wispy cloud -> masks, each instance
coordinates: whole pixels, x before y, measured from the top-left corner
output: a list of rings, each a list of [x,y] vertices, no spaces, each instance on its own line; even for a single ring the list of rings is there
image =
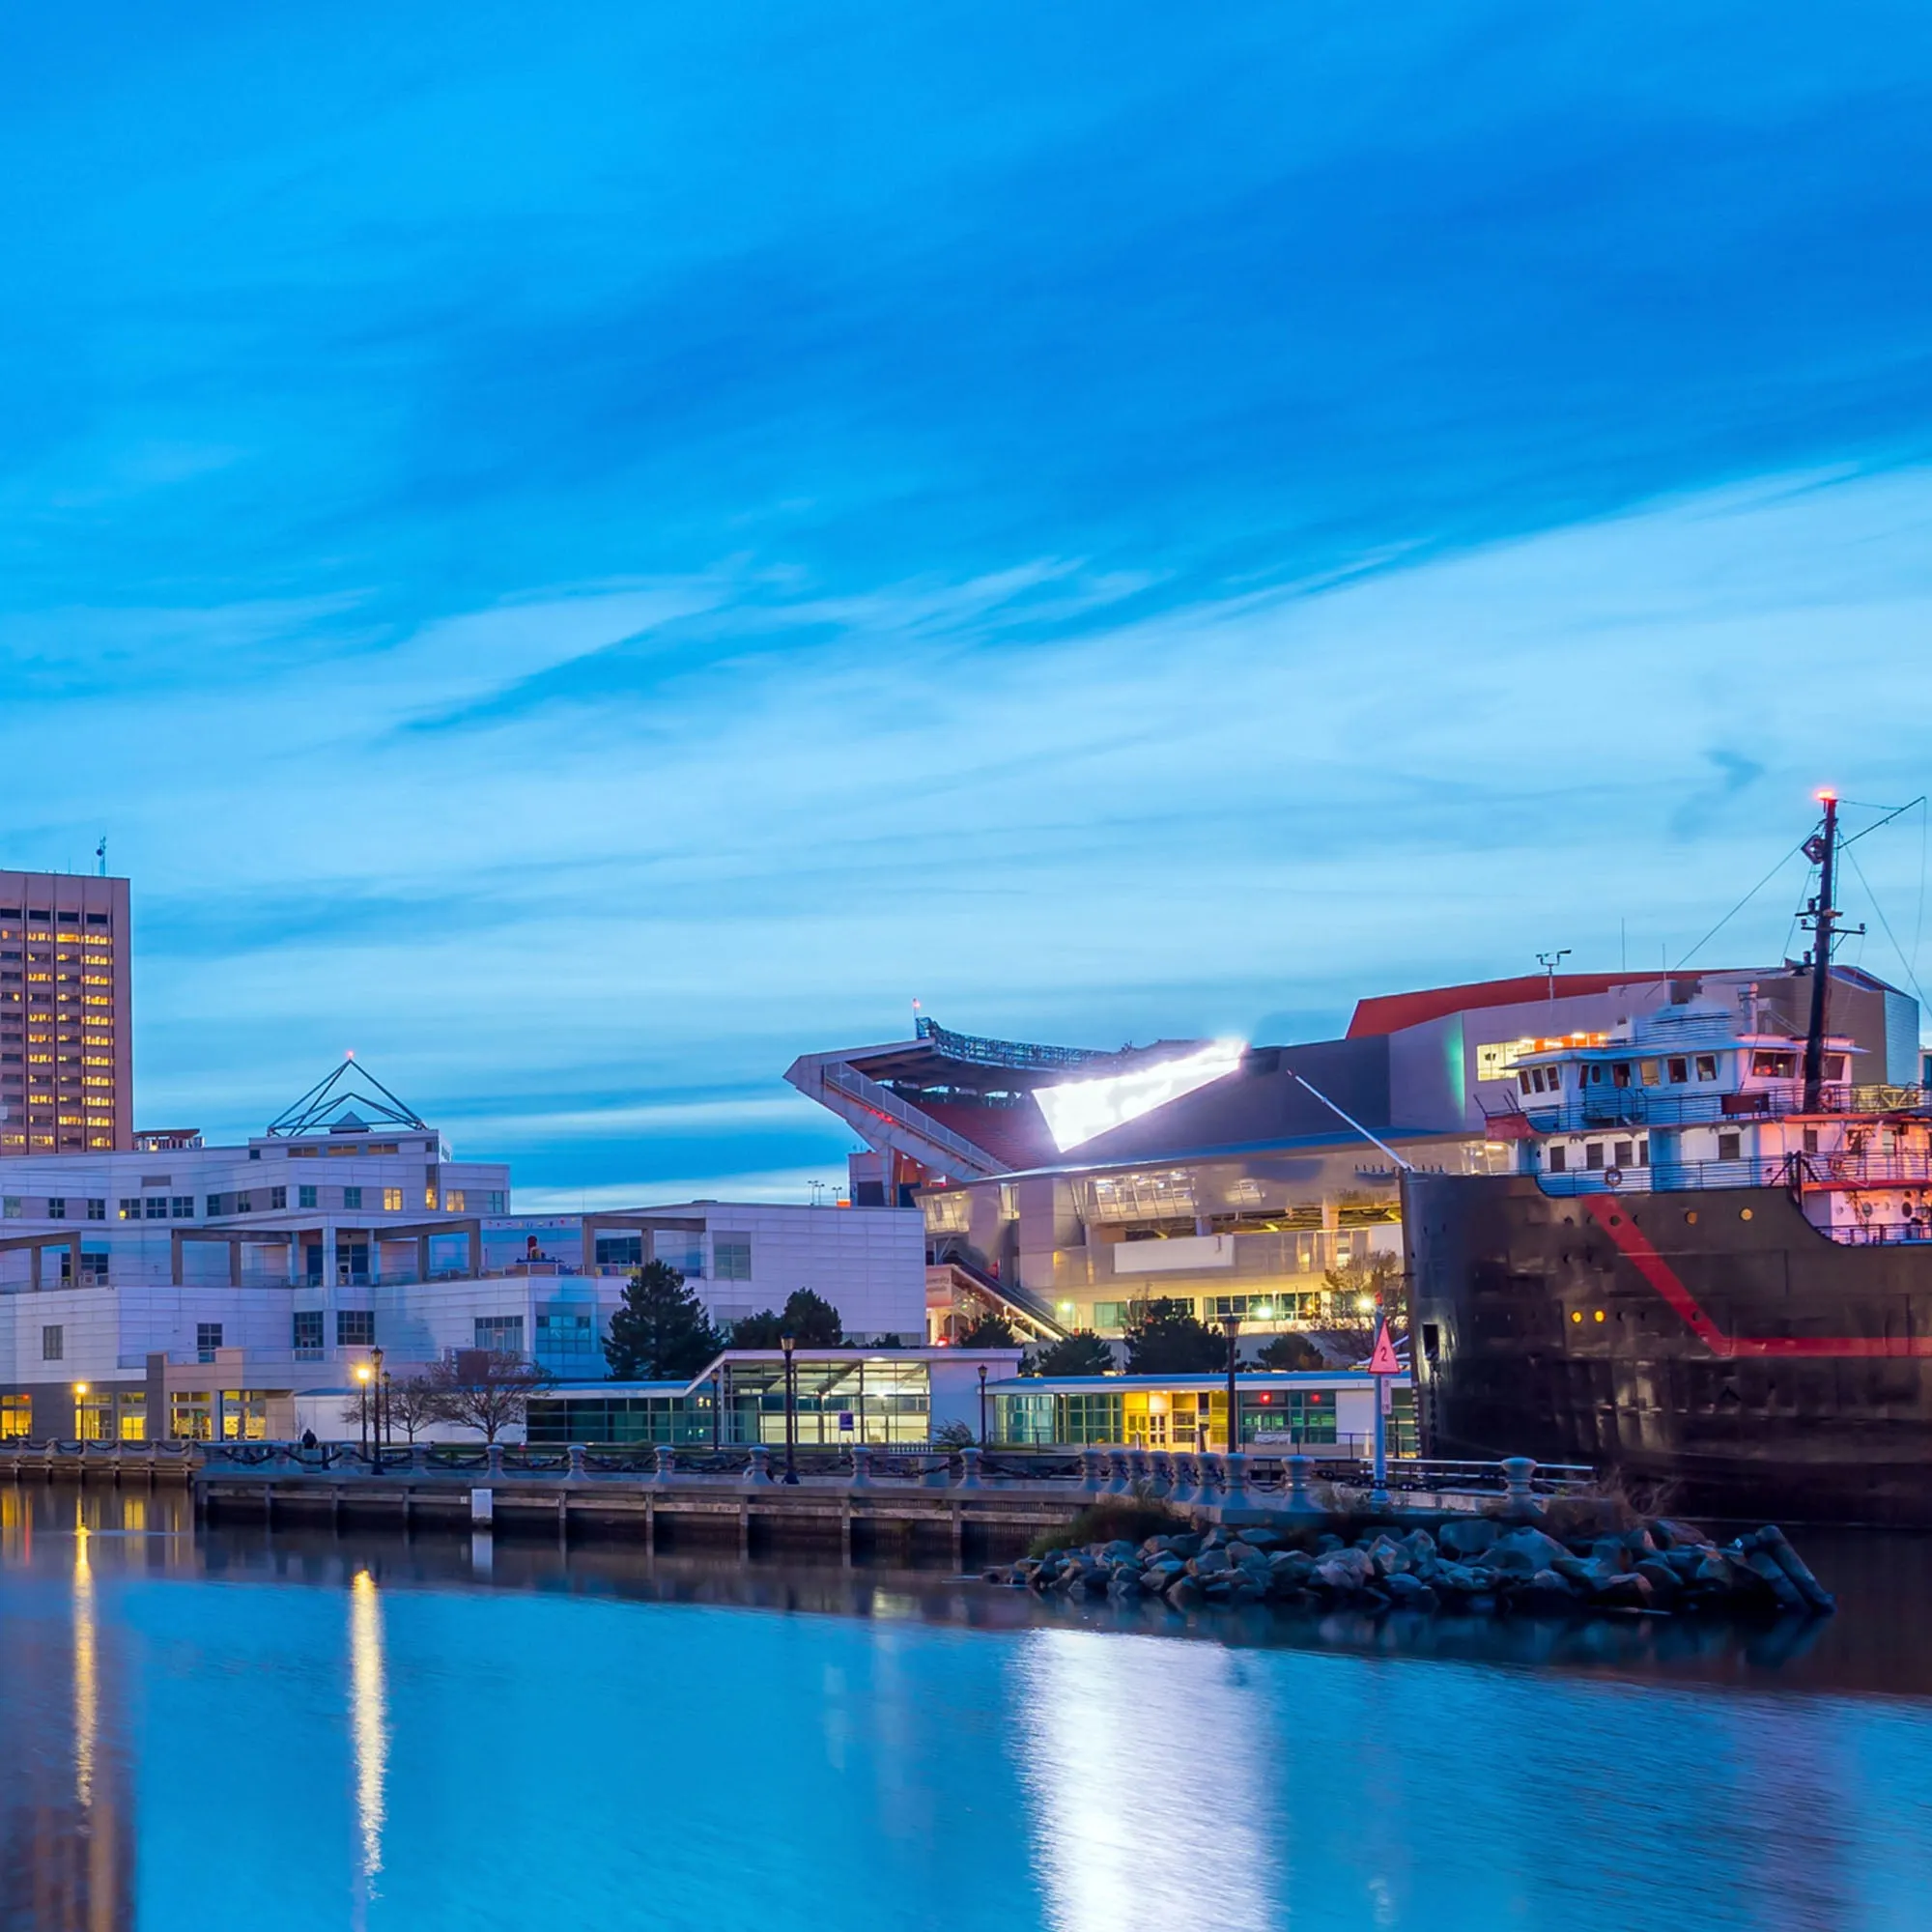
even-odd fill
[[[1161,8],[928,8],[894,25],[841,0],[783,18],[726,0],[678,24],[652,7],[476,23],[442,0],[365,19],[357,0],[324,20],[215,6],[166,29],[133,7],[86,43],[57,9],[20,23],[0,79],[0,166],[26,190],[1,205],[0,727],[5,863],[67,864],[105,831],[139,893],[138,1065],[145,1106],[229,1132],[257,1125],[347,1046],[545,1187],[837,1170],[844,1130],[802,1113],[775,1081],[799,1048],[898,1029],[911,996],[970,1025],[1089,1041],[1247,1030],[1263,1012],[1338,1026],[1358,992],[1514,968],[1554,942],[1602,960],[1685,941],[1766,865],[1820,775],[1883,800],[1922,790],[1932,613],[1932,26],[1908,11],[1818,27],[1805,9],[1721,6],[1690,21],[1462,3],[1412,10],[1399,33],[1236,4],[1177,37]],[[1918,852],[1870,841],[1874,890],[1914,897]],[[1738,947],[1776,950],[1784,915],[1768,907]]]

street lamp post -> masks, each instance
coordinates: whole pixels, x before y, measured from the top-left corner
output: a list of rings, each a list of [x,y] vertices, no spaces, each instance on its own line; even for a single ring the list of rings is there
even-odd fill
[[[360,1441],[362,1453],[366,1460],[369,1450],[369,1391],[370,1370],[366,1363],[357,1366],[355,1372],[358,1383],[359,1401]]]
[[[1228,1343],[1227,1380],[1227,1448],[1230,1454],[1237,1451],[1240,1443],[1236,1379],[1237,1349],[1241,1323],[1240,1316],[1231,1315],[1221,1318],[1221,1324]]]
[[[798,1485],[795,1455],[796,1434],[796,1391],[794,1359],[795,1338],[788,1332],[780,1338],[783,1355],[786,1468],[783,1482],[788,1485]]]
[[[76,1381],[73,1385],[73,1408],[74,1435],[76,1440],[85,1441],[84,1429],[83,1404],[90,1386],[84,1381]]]
[[[384,1368],[384,1350],[378,1346],[372,1349],[371,1380],[375,1398],[374,1435],[376,1449],[380,1457],[384,1445],[384,1396],[388,1378]]]
[[[987,1446],[987,1368],[983,1362],[978,1368],[980,1414],[979,1441],[982,1449]]]

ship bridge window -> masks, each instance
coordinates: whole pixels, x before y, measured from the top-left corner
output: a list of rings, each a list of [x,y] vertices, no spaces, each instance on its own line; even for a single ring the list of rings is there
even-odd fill
[[[1683,1058],[1671,1058],[1666,1061],[1667,1079],[1670,1084],[1687,1084],[1690,1078],[1688,1059]]]
[[[1788,1079],[1795,1076],[1796,1055],[1791,1053],[1758,1051],[1753,1053],[1751,1067],[1753,1075],[1772,1078]]]
[[[1655,1060],[1645,1060],[1638,1064],[1642,1085],[1650,1087],[1659,1085],[1661,1075],[1660,1063]]]
[[[1603,1169],[1605,1162],[1605,1151],[1602,1142],[1589,1142],[1585,1149],[1585,1168],[1594,1171]]]
[[[1520,1094],[1527,1094],[1532,1092],[1530,1069],[1520,1069],[1518,1075]]]
[[[1629,1088],[1632,1084],[1632,1067],[1630,1063],[1613,1063],[1611,1069],[1613,1086],[1617,1088]]]
[[[1824,1077],[1828,1083],[1842,1084],[1847,1078],[1847,1057],[1842,1055],[1826,1056],[1824,1064]]]
[[[1718,1159],[1721,1161],[1735,1161],[1741,1157],[1741,1135],[1736,1131],[1719,1131],[1717,1136]]]
[[[1710,1054],[1700,1054],[1695,1057],[1695,1072],[1697,1081],[1716,1081],[1718,1077],[1718,1068],[1717,1056]]]
[[[1549,1173],[1560,1174],[1567,1171],[1567,1148],[1561,1143],[1551,1143],[1548,1150],[1548,1165]]]

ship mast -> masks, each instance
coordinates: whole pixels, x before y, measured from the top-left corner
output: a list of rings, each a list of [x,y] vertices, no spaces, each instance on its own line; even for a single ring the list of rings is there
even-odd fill
[[[1803,1110],[1810,1115],[1822,1111],[1823,1066],[1833,926],[1839,915],[1833,903],[1836,837],[1837,799],[1832,791],[1820,793],[1825,814],[1822,830],[1807,840],[1804,848],[1807,857],[1821,868],[1819,895],[1811,900],[1805,922],[1813,928],[1814,942],[1811,953],[1811,981],[1807,1029],[1803,1068]]]

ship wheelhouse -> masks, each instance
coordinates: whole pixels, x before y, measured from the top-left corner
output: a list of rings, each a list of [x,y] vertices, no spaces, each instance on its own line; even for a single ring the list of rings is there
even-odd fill
[[[1544,1042],[1515,1060],[1513,1107],[1490,1120],[1492,1135],[1514,1144],[1516,1171],[1533,1176],[1545,1194],[1683,1191],[1776,1185],[1788,1188],[1819,1232],[1848,1243],[1932,1239],[1932,1116],[1919,1090],[1860,1086],[1853,1079],[1857,1048],[1848,1037],[1826,1037],[1819,1107],[1804,1109],[1804,1040],[1760,1026],[1747,998],[1743,1015],[1690,1004],[1667,1006],[1605,1037]]]

